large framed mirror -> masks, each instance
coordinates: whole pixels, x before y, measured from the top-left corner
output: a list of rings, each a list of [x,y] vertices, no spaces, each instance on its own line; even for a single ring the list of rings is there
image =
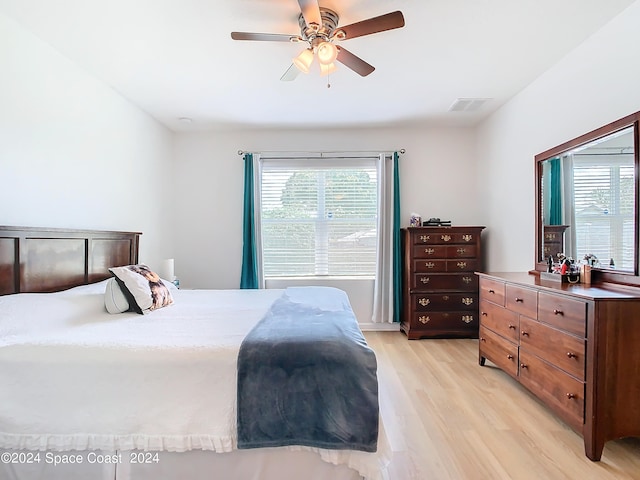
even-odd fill
[[[536,216],[535,271],[547,270],[549,256],[556,262],[559,253],[577,262],[588,261],[593,267],[594,280],[599,281],[635,285],[640,285],[639,254],[640,211],[639,207],[640,165],[639,127],[640,111],[632,114],[535,156],[536,174]]]

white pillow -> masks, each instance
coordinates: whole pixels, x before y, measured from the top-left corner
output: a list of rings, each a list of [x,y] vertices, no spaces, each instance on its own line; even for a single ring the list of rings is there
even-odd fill
[[[128,311],[130,307],[128,300],[122,291],[115,278],[111,278],[107,281],[105,293],[105,307],[110,314],[122,313]]]

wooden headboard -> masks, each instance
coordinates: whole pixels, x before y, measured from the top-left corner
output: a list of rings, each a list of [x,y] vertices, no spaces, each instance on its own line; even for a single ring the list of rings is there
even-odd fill
[[[108,267],[137,264],[140,232],[127,232],[26,227],[0,226],[0,295],[28,292],[51,292],[100,281],[109,277]]]

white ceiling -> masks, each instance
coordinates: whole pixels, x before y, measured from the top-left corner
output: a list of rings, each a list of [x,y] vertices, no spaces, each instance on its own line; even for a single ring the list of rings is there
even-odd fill
[[[400,125],[419,122],[449,125],[471,125],[490,114],[635,0],[320,0],[320,5],[339,12],[341,26],[397,10],[403,11],[406,27],[345,41],[343,46],[377,68],[369,77],[361,77],[342,65],[328,80],[315,70],[288,83],[279,80],[303,45],[275,42],[233,41],[230,31],[299,34],[297,20],[300,10],[295,0],[0,0],[0,10],[173,130],[203,129],[229,125],[273,126],[280,127]],[[448,112],[449,107],[458,97],[492,98],[477,112]],[[194,119],[191,126],[179,121],[180,116]]]

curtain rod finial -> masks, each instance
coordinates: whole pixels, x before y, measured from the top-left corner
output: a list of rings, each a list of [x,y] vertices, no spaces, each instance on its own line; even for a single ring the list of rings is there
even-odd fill
[[[404,154],[406,150],[404,149],[400,149],[399,153],[400,152],[402,154]]]

